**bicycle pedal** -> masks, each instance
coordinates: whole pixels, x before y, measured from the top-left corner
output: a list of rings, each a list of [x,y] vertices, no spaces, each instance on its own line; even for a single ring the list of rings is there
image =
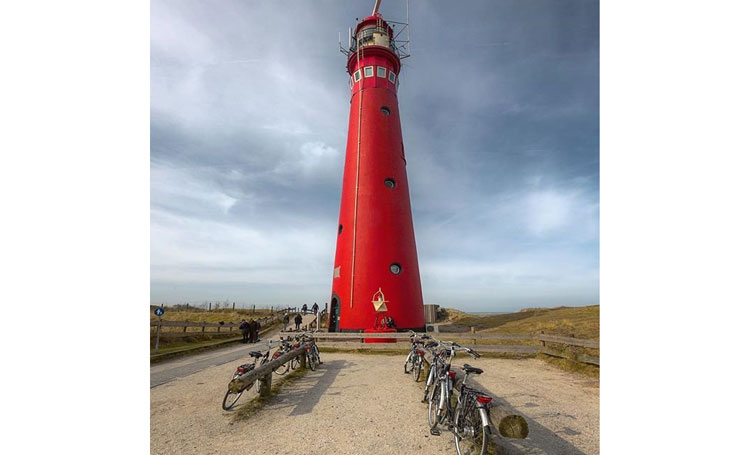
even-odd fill
[[[430,434],[434,436],[438,436],[441,435],[441,431],[439,429],[433,428],[434,429],[430,429]]]

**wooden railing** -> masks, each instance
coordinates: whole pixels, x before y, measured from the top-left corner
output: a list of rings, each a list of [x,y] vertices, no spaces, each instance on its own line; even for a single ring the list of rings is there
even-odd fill
[[[441,341],[455,341],[460,344],[468,345],[478,351],[514,354],[543,354],[568,359],[587,364],[600,365],[599,355],[592,355],[583,350],[594,350],[599,351],[599,341],[544,334],[508,334],[464,333],[431,333],[427,334]],[[406,347],[411,335],[407,332],[389,333],[341,333],[316,332],[312,335],[319,341],[321,346],[331,343],[330,347],[336,347],[379,350],[393,348],[393,344],[381,343],[363,343],[364,339],[395,339],[398,350]]]
[[[150,334],[153,336],[160,332],[160,337],[185,337],[199,335],[210,335],[240,333],[239,328],[240,322],[216,323],[208,322],[155,320],[151,322],[150,326],[157,329]],[[274,321],[280,319],[286,310],[281,311],[256,319],[261,325],[261,330]],[[178,330],[164,330],[164,328],[175,328]],[[188,331],[188,329],[201,329],[199,330],[192,330]]]

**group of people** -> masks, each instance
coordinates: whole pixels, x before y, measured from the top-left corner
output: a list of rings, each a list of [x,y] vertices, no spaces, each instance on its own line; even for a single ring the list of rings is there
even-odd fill
[[[319,308],[317,303],[316,302],[312,305],[311,310],[311,312],[315,314],[318,312]],[[301,310],[303,314],[307,314],[309,310],[307,304],[303,304]]]
[[[381,327],[386,328],[396,328],[393,318],[390,316],[383,316],[380,321],[380,323]]]
[[[294,322],[296,327],[295,330],[299,330],[303,319],[302,315],[298,312],[294,317]],[[282,320],[283,324],[283,331],[287,331],[287,326],[290,321],[289,315],[288,313],[284,315]]]
[[[243,337],[243,343],[254,343],[260,340],[258,335],[261,327],[260,322],[253,319],[252,318],[249,322],[243,319],[239,327],[242,333]]]

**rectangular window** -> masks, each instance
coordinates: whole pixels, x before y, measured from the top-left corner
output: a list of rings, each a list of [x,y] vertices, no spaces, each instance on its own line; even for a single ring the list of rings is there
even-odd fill
[[[395,74],[391,71],[390,70],[388,77],[388,78],[391,83],[395,83],[396,79],[396,78]]]
[[[385,67],[382,67],[378,66],[377,69],[377,77],[384,78],[386,78],[387,70]]]
[[[364,77],[373,77],[374,75],[374,71],[373,66],[368,66],[364,68]]]
[[[354,74],[354,81],[358,83],[361,78],[361,75],[360,70],[357,70]]]

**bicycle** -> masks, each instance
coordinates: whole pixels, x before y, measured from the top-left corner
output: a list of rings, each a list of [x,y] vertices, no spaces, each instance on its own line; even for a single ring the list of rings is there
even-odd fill
[[[424,361],[424,353],[423,349],[419,349],[425,344],[426,340],[430,340],[432,338],[426,334],[422,335],[417,338],[417,334],[413,331],[409,331],[411,334],[411,339],[412,347],[406,358],[404,365],[404,374],[412,373],[415,382],[418,382]]]
[[[281,338],[281,344],[278,349],[273,355],[273,359],[276,359],[280,357],[284,354],[295,348],[290,344],[291,338],[290,335],[287,339]],[[290,368],[295,369],[296,365],[291,366],[291,364],[299,361],[295,358],[284,364],[280,365],[273,370],[273,372],[279,375],[283,375],[287,373]]]
[[[236,379],[240,378],[251,371],[254,370],[258,362],[258,359],[262,359],[260,365],[267,363],[270,351],[267,351],[264,355],[257,351],[253,351],[248,354],[254,358],[254,362],[240,365],[233,374],[230,383]],[[246,390],[252,386],[249,385],[237,391],[233,391],[229,388],[224,397],[222,404],[222,408],[228,411],[235,405],[245,390]],[[260,385],[259,379],[255,381],[256,391],[259,391]]]
[[[464,376],[459,388],[459,392],[455,398],[453,394],[456,373],[450,370],[450,364],[457,350],[461,350],[466,352],[474,358],[479,358],[480,354],[467,347],[462,347],[453,342],[447,345],[450,354],[441,366],[438,381],[432,389],[429,400],[428,419],[431,434],[441,434],[435,427],[447,419],[448,429],[453,433],[456,449],[458,455],[485,455],[491,430],[489,412],[491,397],[467,386],[467,382],[470,374],[482,374],[483,370],[473,367],[468,364],[463,365]]]
[[[490,416],[489,416],[492,397],[470,388],[465,385],[470,374],[480,374],[484,371],[465,363],[462,368],[465,374],[455,408],[452,430],[458,455],[482,455],[486,454],[488,440],[491,433]]]
[[[425,385],[422,399],[422,403],[428,403],[427,399],[429,395],[430,388],[436,379],[441,366],[444,362],[444,357],[445,350],[439,351],[436,348],[441,344],[436,341],[431,341],[424,346],[430,353],[432,358],[425,380]]]
[[[313,337],[306,334],[302,334],[301,337],[302,340],[308,344],[305,347],[307,358],[307,365],[310,370],[314,371],[318,365],[323,363],[320,358],[319,351],[317,346]]]
[[[453,388],[456,376],[455,372],[451,371],[451,363],[455,355],[457,350],[463,350],[476,358],[480,355],[469,348],[464,348],[454,342],[446,343],[440,342],[439,346],[443,350],[434,356],[434,370],[430,371],[431,379],[433,383],[431,389],[428,394],[428,400],[427,420],[432,434],[438,434],[437,425],[443,423],[449,411],[450,402]]]

